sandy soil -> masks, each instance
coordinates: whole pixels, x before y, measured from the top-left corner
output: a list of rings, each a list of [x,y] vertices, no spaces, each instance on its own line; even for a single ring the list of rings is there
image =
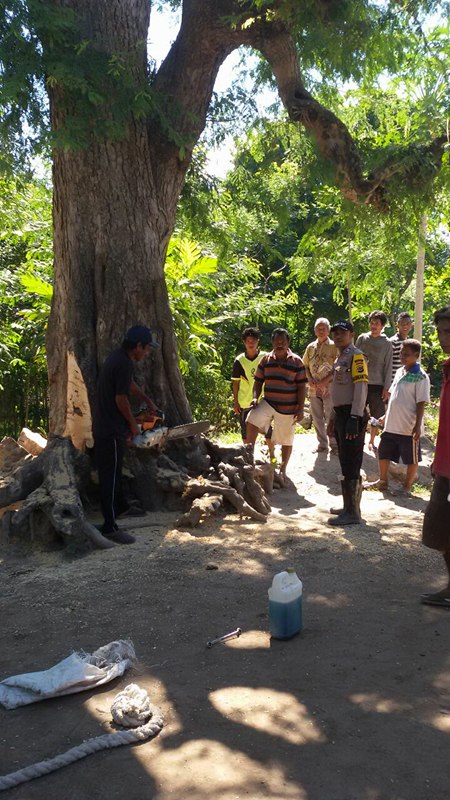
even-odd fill
[[[439,555],[420,546],[420,530],[426,497],[404,498],[365,491],[362,506],[365,523],[345,530],[327,526],[328,509],[339,498],[339,470],[337,457],[313,454],[314,435],[297,436],[290,474],[295,483],[273,495],[274,510],[266,525],[258,525],[229,514],[210,520],[192,533],[174,529],[174,513],[158,513],[136,521],[136,544],[71,560],[59,552],[25,554],[3,547],[1,676],[47,668],[75,650],[91,651],[114,639],[131,637],[139,659],[137,666],[115,682],[97,690],[8,711],[0,707],[1,775],[53,755],[112,729],[109,708],[116,693],[130,682],[137,682],[165,712],[165,728],[154,741],[99,753],[59,771],[2,793],[12,800],[115,800],[206,800],[260,800],[449,800],[450,693],[449,618],[447,611],[419,605],[419,592],[440,588],[444,575]],[[290,564],[304,581],[304,632],[286,643],[269,639],[266,593],[273,575]],[[206,650],[206,640],[241,626],[241,638]],[[364,465],[369,476],[375,473],[373,456],[367,452]]]

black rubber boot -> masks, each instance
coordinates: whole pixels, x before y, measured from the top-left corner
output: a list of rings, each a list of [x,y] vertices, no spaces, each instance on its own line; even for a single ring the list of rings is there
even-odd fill
[[[334,507],[330,509],[330,513],[334,515],[338,515],[342,514],[346,510],[348,503],[348,494],[346,485],[345,480],[341,480],[341,488],[343,499],[343,507],[341,508]]]
[[[344,482],[346,485],[345,489],[348,494],[348,504],[342,513],[335,517],[331,517],[327,522],[331,525],[344,527],[349,525],[358,524],[362,521],[360,513],[360,503],[362,491],[362,480],[361,477],[358,479],[345,479]]]

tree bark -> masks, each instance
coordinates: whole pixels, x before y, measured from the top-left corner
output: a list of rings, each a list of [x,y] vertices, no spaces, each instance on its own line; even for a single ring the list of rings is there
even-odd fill
[[[176,347],[163,268],[167,244],[173,227],[179,190],[174,174],[186,171],[173,158],[165,164],[170,187],[163,198],[158,196],[150,152],[151,144],[145,120],[136,120],[130,116],[126,138],[116,141],[96,141],[81,150],[55,148],[53,163],[54,198],[54,293],[47,342],[50,395],[50,429],[58,434],[66,431],[68,416],[75,420],[86,415],[75,397],[69,407],[70,361],[79,370],[88,404],[92,408],[98,368],[107,353],[121,342],[128,327],[138,322],[154,328],[160,347],[143,374],[143,381],[159,406],[164,407],[172,424],[190,420],[190,412],[177,362]],[[91,3],[84,0],[75,0],[69,5],[83,17],[86,35],[94,38],[95,44],[110,52],[124,52],[146,40],[148,27],[148,4],[142,0],[125,3],[105,1]],[[59,87],[49,86],[53,131],[58,132],[65,123],[65,98]],[[136,83],[146,80],[146,61],[143,57]]]
[[[126,135],[118,141],[97,138],[79,149],[56,147],[53,154],[54,212],[54,292],[47,341],[50,394],[50,431],[69,435],[77,443],[89,439],[90,417],[98,369],[107,353],[120,343],[129,325],[140,323],[154,328],[160,347],[142,370],[142,382],[159,407],[164,408],[170,426],[192,420],[178,364],[177,349],[164,274],[166,248],[173,231],[178,200],[194,146],[203,128],[217,72],[237,37],[219,19],[222,4],[225,13],[228,4],[187,2],[179,35],[151,87],[157,93],[178,138],[185,143],[182,150],[163,129],[157,116],[138,119],[130,113]],[[146,47],[150,7],[147,0],[130,0],[125,4],[116,0],[55,0],[54,4],[72,8],[82,21],[79,38],[90,42],[94,50],[108,54],[137,52],[133,75],[135,93],[148,84]],[[60,134],[67,122],[67,91],[53,80],[48,85],[53,133]]]
[[[0,507],[13,504],[20,500],[25,500],[17,511],[6,512],[3,518],[3,530],[8,538],[18,537],[32,540],[36,538],[36,529],[47,539],[58,536],[67,544],[78,550],[83,550],[93,546],[103,548],[113,547],[113,543],[104,538],[96,528],[85,520],[79,490],[83,475],[88,470],[87,457],[76,452],[71,442],[66,438],[54,437],[42,453],[16,470],[4,483],[0,490]]]

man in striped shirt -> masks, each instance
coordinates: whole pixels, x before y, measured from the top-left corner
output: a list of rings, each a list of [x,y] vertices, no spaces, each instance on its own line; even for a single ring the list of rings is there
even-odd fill
[[[281,445],[282,463],[280,472],[285,478],[287,465],[291,455],[296,423],[302,421],[307,381],[306,372],[302,359],[290,349],[290,337],[287,330],[277,327],[272,334],[272,351],[261,359],[256,371],[250,412],[247,418],[247,441],[253,445],[260,431],[264,432],[273,423],[272,443]],[[264,392],[260,399],[263,386]]]

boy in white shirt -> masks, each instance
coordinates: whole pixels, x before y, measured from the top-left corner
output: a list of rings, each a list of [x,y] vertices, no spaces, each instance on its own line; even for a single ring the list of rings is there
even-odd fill
[[[381,437],[378,453],[380,478],[374,484],[369,484],[366,488],[388,489],[388,475],[390,462],[399,463],[400,459],[407,466],[405,484],[406,493],[410,491],[417,475],[418,464],[421,459],[420,438],[424,431],[423,417],[425,405],[430,399],[430,380],[418,362],[421,350],[419,340],[407,339],[402,344],[400,355],[402,366],[396,373],[389,391],[389,400],[384,422],[384,431]]]

